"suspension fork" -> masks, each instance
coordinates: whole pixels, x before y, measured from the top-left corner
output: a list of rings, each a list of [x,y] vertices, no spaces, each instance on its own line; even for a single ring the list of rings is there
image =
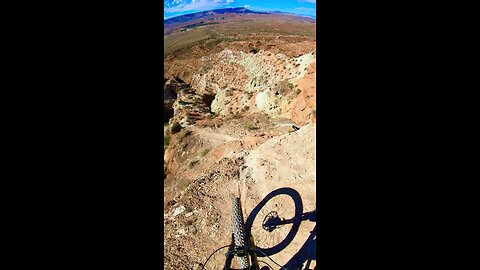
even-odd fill
[[[253,270],[259,270],[259,266],[257,257],[256,252],[256,247],[253,236],[249,232],[249,245],[248,252],[250,255],[251,259],[251,263],[252,265],[250,269]]]
[[[226,259],[225,263],[224,270],[228,270],[231,269],[231,265],[233,257],[235,256],[234,253],[234,242],[233,233],[232,236],[231,240],[230,245],[226,254]]]
[[[259,266],[257,257],[256,252],[256,247],[253,236],[249,233],[249,237],[247,252],[251,259],[251,265],[249,269],[250,270],[259,270]],[[232,261],[237,252],[235,248],[233,237],[233,233],[229,248],[226,254],[226,260],[224,268],[224,270],[230,270]]]

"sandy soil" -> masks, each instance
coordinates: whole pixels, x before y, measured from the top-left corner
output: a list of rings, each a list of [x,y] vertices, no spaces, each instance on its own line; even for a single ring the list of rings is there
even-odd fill
[[[166,189],[165,226],[165,269],[196,269],[216,248],[229,244],[231,233],[231,200],[236,196],[241,195],[245,221],[264,198],[272,192],[281,188],[290,188],[299,193],[304,213],[315,211],[315,124],[307,125],[294,132],[284,124],[277,124],[264,117],[258,125],[263,128],[253,131],[244,130],[245,136],[232,136],[228,133],[242,134],[237,130],[242,126],[229,123],[216,128],[199,128],[195,126],[189,127],[190,135],[185,140],[203,141],[203,148],[212,148],[193,169],[180,169],[184,181],[189,182],[184,190],[171,187]],[[276,210],[282,218],[289,219],[294,218],[295,203],[291,196],[285,194],[273,197],[253,219],[251,231],[258,246],[265,249],[274,247],[280,243],[292,228],[292,224],[286,225],[270,234],[261,228],[261,224],[266,214]],[[293,240],[279,252],[270,257],[283,266],[298,253],[309,237],[311,232],[315,226],[315,222],[306,220],[301,222]],[[224,262],[225,250],[213,256],[208,263],[207,269],[219,269]],[[256,117],[252,119],[246,118],[235,119],[239,122],[258,121]],[[178,183],[179,179],[171,177],[165,184]],[[199,124],[212,124],[206,120]],[[193,153],[186,153],[183,155],[196,155]],[[269,140],[265,133],[271,134]],[[313,270],[315,260],[310,266]]]

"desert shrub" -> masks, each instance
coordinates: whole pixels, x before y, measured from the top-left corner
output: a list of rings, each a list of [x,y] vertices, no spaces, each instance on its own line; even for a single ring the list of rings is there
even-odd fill
[[[169,138],[170,137],[166,136],[164,138],[164,146],[168,146],[169,144]]]
[[[179,143],[179,145],[180,149],[184,150],[188,150],[187,149],[188,144],[185,142],[181,143]]]
[[[245,123],[245,126],[244,127],[248,130],[255,130],[260,128],[256,126],[251,124],[252,123]]]
[[[203,149],[200,153],[201,156],[205,156],[209,151],[209,149]]]
[[[189,169],[192,169],[198,162],[198,160],[193,160],[191,161],[190,161],[188,165]]]
[[[288,82],[285,80],[278,82],[279,83],[274,85],[273,90],[275,92],[277,92],[282,95],[286,95],[290,90]]]

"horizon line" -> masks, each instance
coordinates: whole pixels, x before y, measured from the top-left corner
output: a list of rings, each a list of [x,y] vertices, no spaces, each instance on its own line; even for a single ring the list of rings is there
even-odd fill
[[[243,8],[251,11],[260,12],[278,12],[282,13],[298,15],[299,16],[312,18],[312,17],[316,19],[316,15],[312,15],[300,14],[292,12],[286,12],[275,10],[257,10],[246,8],[242,6],[238,7],[231,7],[215,9],[200,11],[193,12],[189,13],[181,14],[183,15],[178,15],[166,18],[164,16],[164,21],[170,19],[187,15],[192,14],[209,11],[212,11],[226,9],[230,9]]]

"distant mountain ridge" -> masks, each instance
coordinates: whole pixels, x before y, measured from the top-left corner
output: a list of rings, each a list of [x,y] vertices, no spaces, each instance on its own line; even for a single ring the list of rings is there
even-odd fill
[[[164,25],[167,25],[180,22],[185,22],[194,19],[208,16],[218,14],[224,14],[231,13],[244,14],[248,13],[255,14],[270,14],[267,12],[261,12],[253,11],[243,7],[239,7],[235,8],[231,8],[219,9],[207,11],[197,12],[195,13],[187,14],[175,17],[164,20]]]
[[[311,18],[316,19],[316,15],[311,15],[295,13],[291,12],[275,11],[271,11],[271,13],[278,14],[293,15],[298,16]]]

